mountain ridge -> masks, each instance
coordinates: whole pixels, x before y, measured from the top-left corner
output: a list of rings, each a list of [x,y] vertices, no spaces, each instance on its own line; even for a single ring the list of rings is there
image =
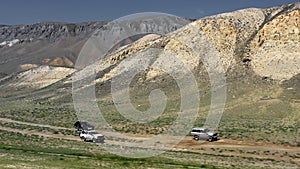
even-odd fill
[[[3,74],[9,74],[27,70],[36,66],[31,67],[28,65],[48,65],[53,66],[74,67],[78,55],[82,47],[91,35],[107,23],[104,20],[99,22],[87,22],[75,24],[63,23],[55,23],[49,22],[36,24],[24,25],[6,26],[0,27],[0,72]],[[137,39],[129,37],[128,39],[124,40],[125,44],[135,41]],[[180,19],[188,24],[192,20],[185,19]],[[165,27],[166,31],[170,31],[169,27],[173,25],[166,25]]]
[[[281,6],[263,9],[255,8],[250,8],[203,18],[197,20],[186,26],[167,35],[167,41],[159,40],[166,46],[170,41],[169,37],[173,38],[182,37],[187,37],[192,39],[198,35],[196,31],[194,37],[183,32],[190,32],[194,29],[209,38],[208,40],[213,43],[221,56],[220,58],[226,72],[232,72],[228,74],[233,75],[233,79],[240,74],[244,74],[250,70],[262,77],[262,78],[279,80],[288,79],[297,74],[299,70],[297,66],[293,66],[294,73],[288,76],[289,72],[282,74],[280,69],[274,77],[264,70],[262,70],[260,65],[266,61],[260,62],[261,57],[256,54],[261,47],[265,48],[263,44],[276,43],[281,39],[269,40],[264,40],[264,35],[260,35],[263,30],[274,21],[275,27],[280,22],[275,19],[279,17],[284,18],[289,17],[294,19],[290,24],[297,24],[297,18],[299,15],[299,3],[294,3]],[[57,30],[63,30],[64,33],[69,33],[69,31],[61,28],[69,24],[73,28],[81,28],[82,36],[76,36],[76,29],[72,29],[75,34],[65,37],[66,34],[62,34],[63,38],[50,43],[44,41],[45,39],[27,44],[20,44],[10,47],[2,48],[3,52],[0,56],[0,64],[5,65],[1,67],[6,68],[7,61],[3,61],[3,55],[7,57],[12,57],[11,53],[18,53],[18,50],[24,51],[22,53],[29,53],[25,50],[35,51],[28,56],[29,60],[20,64],[14,70],[7,72],[0,71],[2,77],[13,72],[23,71],[37,67],[41,65],[59,66],[71,68],[74,67],[75,62],[81,48],[88,39],[82,35],[92,35],[94,29],[100,29],[106,22],[85,22],[77,25],[75,24],[53,23],[58,25]],[[142,43],[136,43],[130,44],[134,40],[129,40],[129,45],[109,57],[115,63],[119,62],[120,58],[124,58],[124,52],[126,57],[144,48],[147,48],[148,44],[153,42],[146,41]],[[283,27],[283,31],[290,29],[295,33],[290,36],[294,36],[295,55],[300,54],[296,47],[299,43],[297,33],[299,38],[299,28],[295,27],[290,28],[288,27]],[[43,56],[39,62],[30,62],[32,55]],[[175,50],[184,55],[189,54],[178,50],[176,45],[168,49]],[[39,25],[37,30],[47,30],[43,24],[32,24]],[[36,52],[36,47],[42,47],[41,52]],[[48,28],[51,27],[52,22],[47,22]],[[294,62],[297,63],[297,57],[294,57]],[[16,26],[20,29],[25,26]],[[47,57],[47,54],[52,55],[52,57]],[[149,73],[153,75],[157,73],[153,72]],[[278,32],[284,35],[285,32]],[[93,25],[90,29],[88,25]],[[196,64],[193,69],[198,66]],[[18,55],[15,60],[18,60]],[[279,58],[272,58],[278,60]],[[274,69],[268,70],[273,71]],[[81,27],[86,26],[86,28]],[[286,46],[281,47],[286,48]]]

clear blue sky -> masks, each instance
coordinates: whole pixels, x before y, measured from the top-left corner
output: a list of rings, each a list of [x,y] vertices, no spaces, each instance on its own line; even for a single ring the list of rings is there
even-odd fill
[[[275,6],[283,4],[298,2],[300,0],[47,0],[2,0],[0,3],[0,24],[27,24],[46,21],[73,22],[112,20],[130,14],[144,12],[161,12],[189,18],[199,18],[210,15],[252,7],[259,7],[261,8]]]

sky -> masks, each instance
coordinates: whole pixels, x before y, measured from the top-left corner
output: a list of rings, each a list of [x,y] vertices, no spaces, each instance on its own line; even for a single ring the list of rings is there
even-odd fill
[[[195,19],[216,14],[247,8],[254,7],[262,8],[276,6],[289,3],[299,2],[299,0],[222,0],[147,0],[72,0],[0,0],[0,24],[12,25],[19,24],[29,24],[48,21],[55,22],[74,22],[97,21],[110,21],[131,14],[145,12],[161,12],[183,17]]]

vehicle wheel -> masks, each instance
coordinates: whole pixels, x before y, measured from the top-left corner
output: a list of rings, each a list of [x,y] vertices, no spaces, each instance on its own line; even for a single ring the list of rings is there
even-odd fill
[[[213,140],[213,138],[211,137],[207,140],[210,142],[214,141]]]
[[[197,135],[195,135],[194,138],[194,140],[198,141],[199,139],[200,141],[200,137]]]

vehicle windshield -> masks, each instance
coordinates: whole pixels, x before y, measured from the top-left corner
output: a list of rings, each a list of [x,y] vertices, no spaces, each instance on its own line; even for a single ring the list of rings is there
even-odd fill
[[[99,134],[96,132],[90,132],[90,134]]]
[[[205,133],[211,131],[208,129],[193,129],[192,132]]]

